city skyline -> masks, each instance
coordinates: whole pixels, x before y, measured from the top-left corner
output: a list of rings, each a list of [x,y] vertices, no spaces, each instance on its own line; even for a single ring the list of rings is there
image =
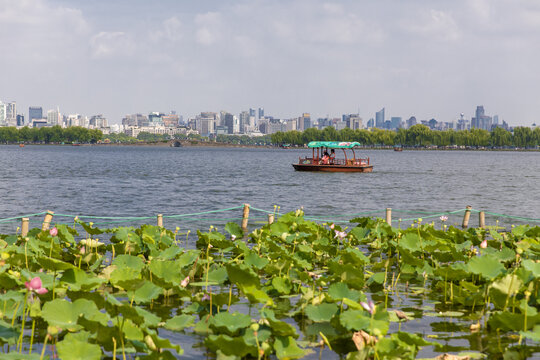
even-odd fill
[[[540,75],[534,71],[540,54],[535,42],[540,32],[540,4],[532,1],[491,1],[477,0],[436,3],[427,0],[370,2],[366,1],[321,2],[317,1],[241,1],[193,3],[164,0],[152,4],[142,1],[89,2],[60,0],[42,0],[22,1],[0,0],[0,39],[7,47],[0,64],[3,70],[0,97],[5,102],[16,100],[20,110],[36,105],[48,109],[59,105],[64,113],[102,114],[117,125],[128,112],[176,111],[188,118],[202,111],[225,109],[236,114],[252,106],[264,107],[279,119],[309,111],[313,117],[338,116],[344,113],[358,113],[366,121],[384,106],[389,115],[446,121],[456,120],[462,111],[470,117],[479,103],[514,126],[530,126],[538,121],[537,85]]]

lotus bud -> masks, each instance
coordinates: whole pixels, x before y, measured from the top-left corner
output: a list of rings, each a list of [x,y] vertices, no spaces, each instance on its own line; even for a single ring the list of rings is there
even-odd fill
[[[59,334],[62,330],[61,328],[54,326],[48,326],[47,329],[47,333],[52,336],[55,336]]]
[[[183,279],[180,285],[181,285],[181,287],[185,288],[189,283],[190,278],[188,275],[187,277]]]
[[[484,249],[487,248],[487,239],[485,239],[481,242],[480,247],[480,248]]]
[[[236,238],[236,237],[233,233],[233,235],[231,235],[231,239],[233,242]]]
[[[146,335],[144,339],[144,340],[146,344],[149,348],[150,350],[155,351],[157,350],[157,348],[154,341],[150,335]]]
[[[259,329],[259,324],[257,323],[252,323],[250,326],[251,329],[255,332],[257,332]]]
[[[58,232],[58,229],[55,227],[53,227],[53,228],[49,230],[50,235],[54,237],[57,236]]]

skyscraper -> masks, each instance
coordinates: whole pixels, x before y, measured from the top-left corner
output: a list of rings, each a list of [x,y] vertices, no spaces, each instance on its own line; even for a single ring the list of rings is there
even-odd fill
[[[43,112],[42,107],[29,107],[29,112],[28,123],[33,123],[31,122],[35,119],[42,119],[43,117]]]
[[[385,109],[384,107],[378,112],[376,112],[376,116],[375,127],[378,128],[382,128],[384,127],[385,117]]]
[[[258,118],[260,119],[264,118],[264,108],[260,107],[258,109]]]

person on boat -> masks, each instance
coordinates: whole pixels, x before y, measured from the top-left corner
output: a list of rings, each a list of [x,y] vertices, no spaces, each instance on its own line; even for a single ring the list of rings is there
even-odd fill
[[[329,162],[330,164],[334,164],[335,156],[335,150],[333,149],[331,149],[329,157]]]
[[[321,164],[325,165],[329,163],[329,155],[327,151],[324,151],[323,157],[322,158],[320,162],[320,164]]]

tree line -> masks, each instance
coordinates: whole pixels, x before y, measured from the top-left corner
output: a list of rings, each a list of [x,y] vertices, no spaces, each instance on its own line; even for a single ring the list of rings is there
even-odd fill
[[[392,146],[399,145],[415,147],[425,147],[436,146],[440,147],[453,146],[480,147],[494,147],[501,148],[508,147],[531,148],[540,146],[540,127],[533,129],[526,127],[515,127],[512,132],[498,127],[491,131],[481,129],[459,130],[447,130],[443,131],[433,130],[424,125],[418,124],[406,129],[399,129],[398,131],[378,129],[374,128],[369,130],[362,129],[354,130],[347,128],[338,131],[333,127],[327,127],[321,130],[310,128],[302,132],[298,131],[278,132],[271,135],[271,142],[276,145],[296,145],[301,146],[311,141],[356,141],[367,146]]]
[[[101,130],[89,129],[81,127],[73,127],[63,128],[60,126],[53,126],[51,127],[45,127],[37,128],[23,127],[19,129],[15,127],[0,127],[0,143],[8,144],[11,143],[34,143],[38,144],[61,143],[95,143],[103,139],[103,134]]]

